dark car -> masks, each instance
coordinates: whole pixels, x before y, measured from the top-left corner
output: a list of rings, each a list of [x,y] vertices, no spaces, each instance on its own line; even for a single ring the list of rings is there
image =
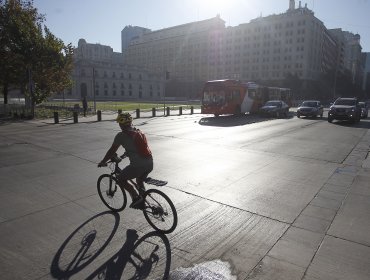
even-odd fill
[[[361,117],[361,109],[358,102],[357,98],[338,98],[330,108],[328,114],[328,122],[332,123],[331,122],[335,119],[336,120],[347,120],[353,122],[359,122]]]
[[[323,107],[320,102],[320,101],[313,100],[309,100],[307,101],[303,101],[301,105],[297,108],[297,112],[296,114],[299,119],[301,116],[310,117],[315,117],[319,116],[322,117],[323,115]]]
[[[359,102],[359,106],[361,107],[361,118],[367,118],[368,116],[368,106],[366,102]]]
[[[288,117],[289,107],[284,101],[278,100],[270,100],[272,101],[267,101],[264,106],[260,108],[259,113],[264,116],[277,117]]]

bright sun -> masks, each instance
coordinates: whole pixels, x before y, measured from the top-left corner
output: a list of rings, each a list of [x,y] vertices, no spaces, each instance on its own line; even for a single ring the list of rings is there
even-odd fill
[[[197,5],[199,10],[204,11],[211,11],[219,14],[225,11],[227,8],[228,3],[230,3],[230,0],[198,0],[196,5]]]

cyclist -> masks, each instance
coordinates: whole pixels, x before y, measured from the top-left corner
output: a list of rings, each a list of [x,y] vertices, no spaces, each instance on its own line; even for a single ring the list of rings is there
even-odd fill
[[[124,168],[117,178],[118,178],[118,182],[124,189],[128,191],[132,199],[131,208],[140,209],[143,205],[143,199],[135,189],[133,185],[128,182],[128,180],[136,178],[138,188],[145,188],[143,183],[147,176],[153,169],[153,158],[150,150],[147,144],[145,135],[140,132],[141,131],[132,126],[132,116],[128,113],[120,113],[116,119],[122,131],[115,136],[112,146],[109,148],[104,157],[98,165],[97,167],[106,166],[106,162],[116,156],[116,152],[121,145],[124,148],[130,161],[130,164]],[[142,152],[135,139],[137,133],[140,133],[140,136],[144,138],[145,152]]]

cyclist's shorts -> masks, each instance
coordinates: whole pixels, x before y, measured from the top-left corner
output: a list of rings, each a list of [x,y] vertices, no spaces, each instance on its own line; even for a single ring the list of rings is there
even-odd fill
[[[153,161],[148,161],[146,165],[140,166],[138,167],[130,165],[126,166],[121,172],[118,177],[119,180],[123,180],[125,181],[136,178],[139,178],[144,181],[147,177],[149,173],[153,170]]]

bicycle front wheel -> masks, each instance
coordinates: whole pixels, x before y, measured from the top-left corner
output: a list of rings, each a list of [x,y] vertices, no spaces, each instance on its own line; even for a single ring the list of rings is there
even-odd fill
[[[105,205],[111,210],[115,212],[122,211],[126,207],[127,201],[127,197],[125,192],[118,184],[116,179],[112,175],[108,174],[103,174],[98,178],[97,185],[98,192],[99,196]]]
[[[144,201],[145,205],[143,211],[145,217],[148,223],[156,230],[162,233],[170,233],[174,231],[177,225],[178,220],[177,213],[174,205],[168,196],[162,192],[158,190],[154,189],[150,189],[145,192]]]

